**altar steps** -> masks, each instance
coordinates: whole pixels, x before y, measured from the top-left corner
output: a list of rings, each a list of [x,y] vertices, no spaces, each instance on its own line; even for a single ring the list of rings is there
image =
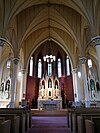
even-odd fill
[[[32,116],[66,116],[67,114],[67,109],[57,110],[50,110],[52,111],[46,110],[41,110],[35,109],[31,109],[32,113]]]

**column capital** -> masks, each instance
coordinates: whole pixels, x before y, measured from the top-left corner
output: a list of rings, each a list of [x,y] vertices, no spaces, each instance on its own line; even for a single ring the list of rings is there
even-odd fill
[[[73,68],[72,72],[73,74],[78,72],[77,66],[76,68]]]
[[[18,65],[19,59],[20,58],[13,58],[13,61],[15,65]]]
[[[86,64],[86,57],[80,57],[79,59],[81,63],[82,64]]]
[[[21,73],[23,74],[27,73],[26,69],[21,69]]]
[[[97,37],[94,37],[90,40],[94,41],[92,42],[95,43],[95,46],[100,45],[100,36],[95,36]]]
[[[3,47],[4,45],[4,41],[0,40],[0,47]]]

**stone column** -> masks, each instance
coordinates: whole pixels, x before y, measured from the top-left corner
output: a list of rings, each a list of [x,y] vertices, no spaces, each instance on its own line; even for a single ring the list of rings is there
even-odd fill
[[[1,83],[1,59],[2,49],[4,45],[4,43],[1,39],[0,41],[0,85]]]
[[[4,45],[4,42],[0,40],[0,61],[1,63],[1,59],[2,49]]]
[[[78,94],[79,96],[78,91],[78,86],[77,82],[78,78],[77,75],[78,77],[77,72],[77,68],[76,68],[72,70],[73,79],[73,83],[74,95],[74,100],[75,102],[79,101],[78,98]]]
[[[21,86],[22,92],[22,99],[25,99],[26,95],[26,85],[27,77],[27,73],[26,69],[22,69],[21,73],[22,71],[22,86],[21,84],[22,88]]]
[[[19,102],[21,102],[23,98],[25,101],[26,95],[26,82],[27,74],[26,69],[22,69],[20,75],[18,74],[17,82],[16,87],[15,101],[15,105],[14,103],[16,109],[16,107],[19,107]]]
[[[14,108],[15,97],[16,89],[17,75],[18,65],[19,59],[18,58],[14,58],[13,61],[13,69],[11,83],[11,95],[10,108]]]
[[[85,103],[86,107],[89,107],[89,99],[88,86],[87,80],[86,67],[86,59],[87,58],[84,57],[80,58],[80,60],[82,67],[81,65],[82,70],[81,68],[82,74],[82,90],[83,96],[83,100]]]
[[[100,36],[98,36],[93,38],[92,37],[92,41],[96,44],[95,45],[97,56],[98,63],[99,71],[98,76],[99,74],[99,82],[100,80]]]
[[[78,93],[78,100],[79,102],[82,101],[82,91],[81,80],[81,76],[82,75],[78,76],[78,70],[77,72],[77,81]]]

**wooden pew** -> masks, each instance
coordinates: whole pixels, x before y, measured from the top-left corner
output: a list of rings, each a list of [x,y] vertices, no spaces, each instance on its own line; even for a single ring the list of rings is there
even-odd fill
[[[93,122],[90,120],[85,120],[86,133],[95,133],[94,130],[94,122]]]
[[[3,109],[5,110],[0,109],[0,114],[14,114],[18,116],[19,116],[20,120],[19,125],[19,129],[20,133],[25,133],[25,114],[23,112],[15,110],[11,110]]]
[[[67,126],[69,129],[70,131],[71,123],[70,118],[73,118],[69,116],[73,113],[71,113],[73,110],[73,108],[67,108]]]
[[[19,120],[20,120],[19,116],[17,116],[14,114],[0,114],[0,118],[4,118],[6,120],[10,120],[11,122],[11,126],[10,129],[11,127],[11,132],[9,133],[19,133]]]
[[[5,117],[0,117],[0,123],[4,121],[5,119]]]
[[[30,127],[31,129],[32,121],[32,114],[30,109],[18,108],[13,108],[13,109],[18,111],[19,110],[23,112],[24,114],[25,112],[26,120],[25,124],[26,130],[27,131]]]
[[[87,133],[100,133],[100,117],[92,117],[92,119],[90,120],[85,120],[86,132]]]
[[[0,109],[1,110],[5,111],[9,112],[7,111],[11,112],[9,111],[13,112],[17,112],[15,113],[20,112],[24,114],[25,114],[25,131],[27,132],[30,127],[31,129],[31,123],[32,119],[31,110],[30,109],[18,108],[4,108]]]
[[[10,133],[10,128],[11,130],[10,126],[11,128],[11,120],[7,120],[0,123],[0,133]]]
[[[81,115],[82,114],[89,114],[87,113],[91,114],[96,113],[100,113],[100,108],[95,109],[97,108],[93,109],[95,108],[82,108],[84,109],[80,108],[82,109],[77,109],[73,112],[75,113],[72,113],[72,129],[74,130],[71,130],[75,133],[77,133],[78,129],[77,116]]]
[[[67,126],[69,129],[69,125],[70,121],[69,123],[69,117],[71,109],[69,107],[67,110]]]
[[[91,120],[92,120],[93,123],[94,121],[94,132],[96,133],[100,133],[100,115],[99,117],[95,116],[93,116]]]
[[[97,113],[95,112],[99,113],[100,112],[100,108],[74,108],[74,110],[73,108],[71,112],[70,110],[69,117],[69,126],[70,130],[74,133],[77,133],[78,130],[77,117],[78,116],[81,114],[93,113]]]
[[[78,133],[85,133],[86,132],[85,128],[86,130],[85,125],[85,121],[86,119],[91,120],[92,117],[100,117],[100,113],[96,113],[92,114],[91,113],[89,114],[81,114],[80,117],[79,115],[77,119],[78,123]]]

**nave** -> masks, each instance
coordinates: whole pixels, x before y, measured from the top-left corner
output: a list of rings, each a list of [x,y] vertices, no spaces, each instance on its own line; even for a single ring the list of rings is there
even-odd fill
[[[70,131],[72,133],[100,133],[100,0],[0,0],[0,133],[38,133],[36,132],[66,133]],[[67,111],[61,111],[65,109]]]

